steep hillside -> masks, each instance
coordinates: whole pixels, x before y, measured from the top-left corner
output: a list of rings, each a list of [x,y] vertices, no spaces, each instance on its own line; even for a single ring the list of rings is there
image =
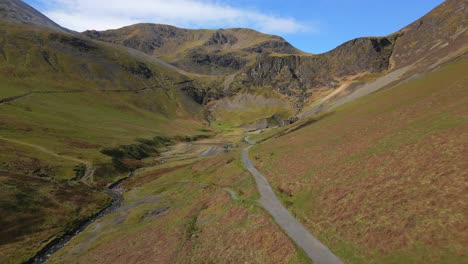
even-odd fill
[[[9,22],[13,23],[17,23],[47,27],[53,29],[61,31],[69,31],[64,29],[41,13],[36,10],[23,2],[19,0],[2,0],[0,3],[0,20]]]
[[[304,225],[346,262],[351,263],[465,263],[467,259],[467,243],[466,238],[468,198],[466,190],[468,135],[468,95],[466,70],[468,66],[468,57],[464,56],[441,67],[437,70],[344,105],[325,115],[313,117],[285,130],[254,148],[252,155],[259,170],[264,173],[282,200]],[[259,135],[258,139],[269,136]]]
[[[92,144],[112,144],[120,139],[131,140],[127,135],[133,135],[133,139],[140,135],[160,134],[168,130],[171,124],[179,124],[183,127],[187,127],[187,132],[196,130],[188,129],[189,123],[183,125],[190,119],[200,128],[203,120],[195,117],[202,111],[201,107],[182,91],[178,83],[184,82],[187,78],[172,70],[142,57],[135,57],[124,48],[96,42],[73,34],[60,33],[39,28],[27,27],[21,25],[3,24],[2,28],[3,44],[0,59],[0,78],[2,82],[1,97],[8,98],[24,95],[26,97],[2,104],[2,134],[19,138],[23,137],[35,141],[48,142],[48,146],[55,146],[60,150],[68,142],[67,138]],[[70,153],[83,154],[90,154],[86,148],[77,147],[69,149]],[[44,129],[49,129],[49,133],[36,137]],[[111,125],[120,123],[118,129]],[[23,132],[17,133],[20,125]],[[87,134],[80,132],[85,128]],[[110,135],[107,139],[102,135]]]
[[[420,19],[400,30],[401,37],[397,41],[392,58],[393,68],[397,69],[423,61],[428,65],[435,64],[440,60],[466,46],[468,39],[468,2],[464,0],[448,0]]]
[[[100,32],[96,31],[87,31],[82,34],[92,38],[133,48],[158,57],[188,72],[216,75],[222,75],[235,72],[252,63],[259,57],[269,53],[290,54],[298,54],[302,53],[280,37],[264,34],[248,29],[195,30],[183,29],[167,25],[149,24],[138,24],[119,29]]]
[[[109,197],[99,190],[104,186],[128,174],[128,171],[141,166],[141,159],[150,156],[157,156],[159,151],[150,140],[158,135],[168,137],[207,134],[202,107],[182,91],[181,84],[188,78],[163,65],[130,52],[125,48],[91,40],[80,35],[68,33],[56,28],[18,1],[2,2],[1,14],[3,18],[0,22],[0,149],[0,210],[2,226],[0,248],[1,263],[16,263],[25,261],[47,243],[103,208],[109,201]],[[120,157],[112,156],[116,149],[125,153]]]

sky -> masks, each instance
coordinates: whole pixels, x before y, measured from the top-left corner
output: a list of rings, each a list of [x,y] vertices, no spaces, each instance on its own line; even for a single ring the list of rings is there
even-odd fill
[[[62,26],[80,32],[89,29],[102,30],[118,28],[137,23],[155,23],[168,24],[180,27],[197,29],[202,28],[217,29],[221,28],[244,27],[255,29],[262,32],[281,36],[298,48],[304,51],[317,54],[330,50],[347,41],[358,37],[371,36],[385,36],[398,30],[424,15],[444,1],[442,0],[395,0],[389,1],[373,0],[242,0],[87,0],[23,0]]]

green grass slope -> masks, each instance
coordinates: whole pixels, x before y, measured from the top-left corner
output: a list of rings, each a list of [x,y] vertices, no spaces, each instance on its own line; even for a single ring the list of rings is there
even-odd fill
[[[185,77],[161,65],[130,54],[125,48],[97,42],[79,36],[32,25],[14,24],[0,21],[0,211],[2,226],[0,248],[0,263],[16,263],[26,261],[48,242],[74,226],[81,220],[103,208],[109,198],[95,187],[85,185],[79,181],[83,174],[83,164],[92,164],[96,169],[93,177],[85,182],[90,185],[103,186],[126,174],[125,169],[119,168],[110,157],[101,153],[101,149],[127,145],[130,152],[147,147],[136,141],[137,137],[149,139],[158,136],[181,136],[202,134],[204,130],[203,109],[186,94],[177,83],[184,81]]]
[[[91,160],[98,160],[103,157],[97,150],[101,147],[132,142],[136,137],[152,137],[157,135],[194,134],[203,127],[201,108],[176,85],[186,77],[162,66],[131,56],[125,49],[91,41],[74,35],[64,34],[37,28],[8,24],[3,24],[2,29],[3,38],[2,57],[0,61],[0,97],[5,98],[30,93],[27,97],[1,104],[0,111],[2,118],[0,126],[0,135],[44,146],[56,151],[65,151],[70,155]]]
[[[468,92],[466,70],[468,66],[468,58],[464,56],[441,67],[434,71],[339,107],[330,114],[304,121],[289,129],[282,129],[277,136],[265,141],[253,149],[252,154],[257,166],[267,177],[283,201],[304,225],[347,263],[465,263],[468,257],[466,236],[468,200],[466,189],[467,165],[466,161],[468,136]]]

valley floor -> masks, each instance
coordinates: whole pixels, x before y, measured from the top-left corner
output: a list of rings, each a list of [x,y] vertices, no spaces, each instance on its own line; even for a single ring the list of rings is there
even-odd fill
[[[121,186],[125,190],[123,205],[114,212],[99,219],[71,240],[69,244],[48,259],[50,263],[86,263],[90,262],[105,263],[205,263],[209,262],[224,263],[232,262],[267,263],[309,263],[308,256],[294,245],[257,202],[259,197],[253,180],[240,161],[240,151],[236,149],[206,158],[199,154],[211,148],[211,144],[220,144],[219,138],[189,144],[183,143],[172,148],[166,155],[166,162],[159,166],[139,170],[136,175],[123,182]],[[171,153],[179,153],[170,158]],[[221,138],[225,144],[226,138]]]

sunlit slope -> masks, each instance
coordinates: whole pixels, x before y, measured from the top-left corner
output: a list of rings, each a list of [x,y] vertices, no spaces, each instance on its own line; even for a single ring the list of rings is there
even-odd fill
[[[271,53],[288,54],[299,54],[303,53],[280,37],[261,33],[254,30],[241,28],[212,30],[195,30],[179,28],[170,25],[152,24],[137,24],[114,30],[100,31],[87,31],[82,33],[91,38],[125,46],[139,50],[149,55],[158,57],[188,72],[212,75],[223,75],[233,73],[254,62],[262,55]]]
[[[31,25],[19,25],[0,22],[0,209],[1,221],[0,263],[20,263],[27,260],[51,240],[103,208],[110,198],[105,194],[83,184],[78,176],[80,167],[88,164],[96,168],[95,173],[86,182],[90,185],[106,185],[129,172],[117,170],[109,157],[100,153],[101,148],[137,143],[136,138],[152,138],[158,135],[185,135],[198,134],[204,126],[203,113],[200,106],[184,93],[177,84],[185,80],[180,74],[140,57],[131,56],[125,49],[102,43],[97,43],[82,37]]]
[[[466,163],[468,135],[468,92],[466,70],[468,66],[468,58],[464,56],[432,72],[339,107],[334,112],[305,122],[275,138],[265,141],[253,149],[252,154],[257,166],[268,178],[283,201],[308,229],[348,263],[394,263],[398,262],[425,263],[461,263],[467,260],[466,249],[467,205],[466,180],[468,168]]]
[[[96,149],[102,146],[128,142],[138,137],[153,136],[159,134],[190,134],[202,127],[201,107],[179,89],[177,83],[185,80],[183,76],[159,65],[132,56],[123,48],[118,48],[102,43],[98,43],[79,37],[38,28],[7,24],[3,24],[3,46],[0,58],[0,98],[6,98],[19,95],[29,95],[21,99],[0,105],[0,112],[2,119],[0,126],[0,135],[24,140],[44,145],[56,150],[65,151],[69,154],[95,157]]]
[[[191,164],[171,165],[146,169],[124,183],[124,188],[130,191],[125,193],[125,205],[117,211],[97,221],[75,238],[65,247],[50,259],[50,263],[113,263],[117,262],[196,263],[309,263],[307,259],[262,209],[257,204],[258,194],[252,177],[243,167],[239,159],[240,151],[236,151]]]

